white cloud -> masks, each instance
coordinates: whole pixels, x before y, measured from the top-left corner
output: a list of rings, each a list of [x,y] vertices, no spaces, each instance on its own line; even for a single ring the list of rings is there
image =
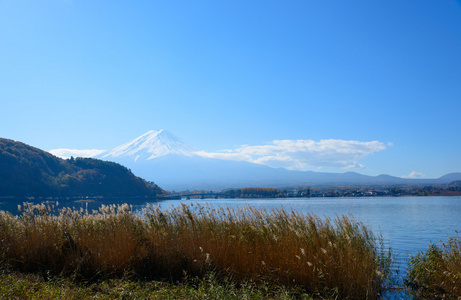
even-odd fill
[[[195,152],[196,154],[204,157],[251,162],[274,167],[280,167],[295,170],[305,170],[309,168],[319,168],[330,167],[347,169],[348,168],[364,168],[358,161],[368,155],[386,149],[386,145],[384,143],[377,141],[366,142],[338,140],[329,139],[317,141],[309,140],[275,140],[270,144],[253,146],[245,145],[233,150],[225,150],[213,153],[202,151]]]
[[[400,177],[404,178],[408,178],[412,179],[423,178],[425,177],[425,174],[413,171],[408,175],[404,175]]]
[[[107,151],[105,150],[91,149],[87,150],[67,149],[53,149],[55,150],[50,150],[49,152],[54,155],[63,158],[70,158],[71,156],[76,157],[93,157],[103,153]]]

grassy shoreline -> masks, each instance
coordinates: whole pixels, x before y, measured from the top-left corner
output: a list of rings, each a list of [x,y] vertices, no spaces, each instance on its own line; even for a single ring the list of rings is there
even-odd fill
[[[212,272],[201,279],[185,279],[180,282],[148,281],[124,279],[112,279],[91,283],[76,282],[68,278],[55,277],[46,279],[36,274],[13,273],[3,272],[0,276],[0,299],[82,299],[211,299],[280,299],[285,300],[298,299],[313,300],[313,296],[298,289],[289,289],[279,286],[258,285],[254,283],[246,283],[239,286],[228,280],[218,280]]]
[[[314,297],[352,299],[377,299],[390,284],[392,255],[383,245],[382,240],[361,223],[349,216],[338,217],[334,220],[321,219],[314,215],[301,215],[293,211],[274,210],[269,212],[248,207],[239,209],[215,208],[208,206],[187,205],[163,211],[154,206],[145,209],[142,216],[133,212],[128,205],[104,206],[98,211],[91,212],[65,208],[58,210],[51,206],[26,204],[18,217],[0,211],[0,236],[1,266],[7,279],[11,274],[34,274],[51,282],[60,278],[78,283],[99,284],[113,280],[121,280],[125,283],[136,282],[147,285],[156,282],[182,282],[183,290],[193,287],[211,287],[226,287],[237,295],[242,293],[242,288],[251,287],[252,293],[266,293],[266,298],[282,291],[293,298]],[[184,279],[193,278],[192,283]]]

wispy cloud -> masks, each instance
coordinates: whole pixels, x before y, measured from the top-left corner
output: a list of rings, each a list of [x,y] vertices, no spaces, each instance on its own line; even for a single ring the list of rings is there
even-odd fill
[[[425,176],[425,174],[414,171],[409,174],[410,175],[404,175],[400,177],[404,178],[408,178],[413,179],[424,178]]]
[[[294,170],[305,170],[309,168],[321,168],[330,167],[347,169],[348,168],[362,168],[363,166],[358,161],[370,154],[387,149],[384,143],[377,141],[364,142],[328,139],[319,141],[307,140],[275,140],[271,144],[254,146],[244,145],[236,149],[217,152],[198,151],[196,154],[204,157],[252,162],[273,167],[281,167]]]
[[[63,158],[70,158],[71,156],[76,157],[93,157],[103,153],[107,151],[105,150],[91,149],[87,150],[69,149],[53,149],[55,150],[50,150],[49,152],[54,155]]]

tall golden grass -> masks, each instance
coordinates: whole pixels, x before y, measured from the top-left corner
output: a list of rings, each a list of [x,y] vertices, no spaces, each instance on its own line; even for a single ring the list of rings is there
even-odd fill
[[[379,298],[390,277],[392,258],[390,251],[385,251],[382,241],[360,222],[356,222],[351,216],[336,217],[333,221],[327,218],[322,219],[314,215],[302,215],[294,211],[274,210],[270,211],[258,210],[249,206],[235,209],[183,204],[179,207],[162,210],[155,206],[148,206],[142,213],[134,212],[129,205],[103,206],[97,211],[90,211],[65,208],[57,210],[52,206],[24,204],[18,217],[5,212],[0,212],[0,246],[2,266],[25,272],[37,272],[46,276],[70,276],[84,280],[128,276],[150,279],[179,279],[185,276],[199,276],[212,272],[236,282],[260,282],[299,287],[310,293],[322,296],[356,299]]]

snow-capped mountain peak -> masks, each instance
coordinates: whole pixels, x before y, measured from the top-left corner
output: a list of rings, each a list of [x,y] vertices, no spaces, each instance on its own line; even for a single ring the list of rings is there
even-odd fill
[[[172,134],[165,130],[161,129],[162,130],[151,130],[129,142],[119,146],[111,150],[102,157],[105,158],[115,158],[128,157],[132,158],[136,161],[139,159],[148,160],[171,154],[173,154],[190,157],[194,156],[195,149],[184,142]]]

